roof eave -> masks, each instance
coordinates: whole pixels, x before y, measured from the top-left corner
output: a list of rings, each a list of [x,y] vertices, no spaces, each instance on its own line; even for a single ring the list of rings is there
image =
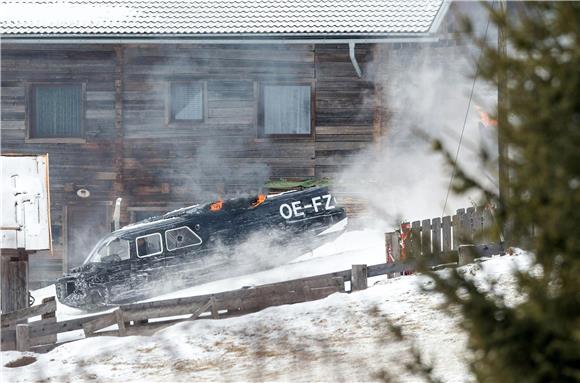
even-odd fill
[[[59,44],[81,43],[86,44],[316,44],[347,43],[351,42],[360,43],[430,42],[439,40],[433,32],[411,33],[342,33],[338,34],[328,33],[306,34],[292,33],[278,34],[217,34],[213,35],[207,34],[105,34],[98,35],[94,34],[5,34],[0,36],[0,43],[5,44],[24,44],[28,43]]]

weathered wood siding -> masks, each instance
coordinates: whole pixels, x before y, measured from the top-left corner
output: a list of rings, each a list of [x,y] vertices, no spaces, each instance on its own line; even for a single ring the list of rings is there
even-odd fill
[[[49,153],[51,189],[51,211],[54,253],[58,257],[62,256],[63,236],[63,214],[65,205],[81,202],[75,193],[81,186],[91,191],[90,201],[110,201],[112,197],[112,184],[114,177],[111,140],[114,133],[114,80],[115,54],[110,46],[16,45],[2,45],[1,61],[1,149],[3,153]],[[86,84],[85,127],[86,143],[39,143],[26,140],[27,118],[27,101],[30,83],[68,83],[81,82]],[[33,268],[36,263],[32,259],[31,266],[31,275],[35,275]]]
[[[315,159],[317,178],[332,177],[351,162],[352,156],[360,150],[368,147],[369,143],[373,141],[373,135],[376,128],[377,118],[375,111],[376,94],[372,71],[373,45],[356,45],[356,57],[363,70],[363,76],[359,79],[350,60],[348,46],[344,44],[339,45],[316,45],[316,54],[317,101]]]
[[[238,46],[221,45],[203,46],[162,46],[127,47],[125,51],[124,80],[125,160],[124,182],[135,199],[142,203],[193,202],[208,195],[223,193],[230,195],[239,190],[256,190],[262,177],[314,177],[314,139],[270,140],[257,138],[257,123],[260,86],[261,82],[314,80],[315,75],[313,46]],[[171,81],[193,80],[205,82],[205,120],[200,122],[180,123],[167,123],[165,108],[168,87]]]
[[[124,197],[124,207],[175,206],[197,202],[213,195],[234,195],[240,191],[257,191],[267,178],[319,178],[332,176],[349,162],[352,155],[372,142],[376,126],[375,91],[372,80],[365,72],[373,57],[373,46],[357,45],[356,54],[365,74],[361,80],[357,77],[349,57],[347,45],[123,45],[4,45],[2,49],[2,152],[50,153],[52,217],[56,256],[61,254],[65,220],[63,207],[70,204],[112,201],[119,195]],[[41,82],[82,82],[86,84],[85,127],[86,143],[37,143],[26,140],[26,102],[29,84]],[[261,86],[268,83],[310,84],[314,87],[313,136],[290,138],[260,138],[258,132]],[[204,83],[204,121],[180,123],[168,123],[167,112],[168,92],[171,82],[198,80]],[[81,187],[89,189],[92,197],[82,201],[74,193]]]
[[[373,139],[373,83],[366,79],[358,79],[348,56],[348,47],[344,44],[335,46],[317,45],[281,45],[139,46],[130,46],[125,49],[123,65],[125,150],[124,181],[127,191],[140,205],[190,202],[220,194],[231,195],[239,191],[257,191],[264,178],[310,178],[331,176],[347,163],[349,155],[367,146]],[[314,133],[312,137],[283,139],[258,137],[258,118],[261,85],[273,82],[286,83],[312,83],[315,88]],[[169,83],[185,80],[199,80],[205,83],[206,116],[202,122],[168,123],[165,113]],[[357,56],[363,65],[371,60],[371,46],[357,48]]]

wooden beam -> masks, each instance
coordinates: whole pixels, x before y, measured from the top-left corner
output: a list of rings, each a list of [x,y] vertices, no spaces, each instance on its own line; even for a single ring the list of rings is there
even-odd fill
[[[427,256],[431,254],[431,245],[432,241],[431,230],[431,219],[426,219],[421,221],[421,250],[423,256]]]
[[[47,323],[42,321],[38,322],[30,322],[30,332],[32,337],[54,334],[83,329],[83,325],[88,322],[108,315],[108,314],[100,314],[87,317],[76,318],[70,320],[53,323]]]
[[[85,337],[89,337],[93,335],[93,333],[101,329],[114,325],[117,321],[117,316],[116,311],[106,314],[95,319],[90,320],[82,324],[83,332],[84,330]]]
[[[442,249],[444,254],[450,253],[451,249],[451,218],[450,216],[446,216],[442,218]]]
[[[49,297],[43,299],[42,304],[48,304],[46,305],[54,304],[54,310],[41,314],[41,321],[48,323],[57,323],[56,312],[56,302],[55,297]],[[38,337],[33,340],[32,345],[52,344],[57,342],[57,333],[39,337]]]
[[[45,315],[56,311],[56,301],[54,297],[45,298],[41,304],[33,306],[19,310],[1,314],[0,319],[3,327],[12,325],[19,321],[21,321],[33,317],[41,315]]]
[[[214,308],[213,308],[215,300],[212,297],[206,304],[201,306],[196,310],[193,313],[189,318],[189,320],[194,320],[198,318],[198,317],[209,309],[211,308],[212,314],[212,318],[213,316]],[[218,318],[213,318],[216,319]]]
[[[29,307],[28,268],[28,253],[23,249],[3,249],[1,254],[0,283],[0,308],[3,314],[23,309]]]
[[[385,233],[385,250],[386,258],[385,263],[391,263],[398,262],[400,258],[400,243],[399,232],[393,232]]]
[[[111,201],[123,194],[124,190],[124,135],[123,104],[123,81],[124,55],[124,47],[120,45],[115,47],[115,70],[114,74],[115,104],[115,138],[113,144],[113,164],[115,171],[115,178],[113,184],[113,191],[114,195],[111,195]],[[128,220],[126,216],[122,216],[121,222],[127,222]]]
[[[452,235],[452,239],[453,241],[452,246],[452,250],[458,250],[460,234],[461,226],[461,219],[458,210],[458,214],[453,215],[452,218],[452,229],[453,227]]]
[[[366,263],[359,265],[352,265],[351,292],[357,291],[364,290],[367,288],[368,271]]]
[[[196,312],[199,308],[204,306],[209,299],[207,298],[196,298],[192,301],[188,302],[178,302],[171,304],[167,304],[167,302],[160,301],[146,302],[149,304],[136,307],[129,305],[122,306],[125,321],[132,321],[166,317],[191,314]]]
[[[119,336],[125,336],[126,334],[125,321],[124,315],[122,309],[118,309],[114,311],[115,317],[115,319],[118,326],[118,330]]]
[[[29,328],[28,324],[17,324],[16,327],[16,347],[17,351],[25,352],[29,350],[30,346],[30,337]]]
[[[211,315],[213,319],[219,319],[219,312],[217,309],[217,308],[214,297],[212,297],[210,301],[211,303]]]
[[[441,253],[441,219],[442,218],[438,217],[432,220],[432,235],[433,255],[438,257]]]
[[[411,236],[411,255],[412,257],[416,257],[421,256],[421,222],[419,221],[414,221],[413,223],[412,221]]]

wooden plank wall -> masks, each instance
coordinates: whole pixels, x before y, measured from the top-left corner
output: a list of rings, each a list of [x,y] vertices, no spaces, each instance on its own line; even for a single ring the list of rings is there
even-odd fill
[[[260,87],[263,83],[285,81],[289,82],[312,81],[314,77],[314,47],[310,45],[272,46],[268,45],[250,46],[230,45],[186,46],[130,46],[125,49],[124,83],[125,155],[125,184],[134,199],[141,204],[162,204],[172,202],[192,203],[219,194],[231,195],[240,190],[255,191],[266,177],[314,177],[314,141],[310,139],[273,140],[261,139],[257,137],[257,121]],[[169,84],[173,81],[198,80],[205,82],[205,121],[184,124],[167,123],[165,107]]]
[[[64,205],[81,202],[75,193],[78,188],[83,187],[91,190],[91,201],[110,201],[112,197],[112,185],[115,174],[112,162],[112,153],[110,141],[114,134],[114,81],[115,55],[111,46],[51,45],[9,45],[3,44],[1,62],[1,151],[5,153],[49,153],[51,189],[51,211],[54,255],[58,258],[62,256],[64,211]],[[26,142],[26,103],[29,85],[33,83],[50,83],[84,82],[86,86],[85,121],[86,142],[72,144]],[[31,264],[31,275],[39,274],[33,270],[35,265],[34,260]],[[52,276],[61,275],[60,270],[57,270]]]
[[[124,174],[125,184],[133,199],[143,206],[170,203],[190,203],[220,194],[230,196],[240,191],[258,192],[264,178],[308,178],[332,176],[346,164],[340,160],[367,146],[373,139],[372,83],[357,78],[349,58],[347,45],[283,45],[131,46],[125,48],[124,80],[125,161]],[[313,138],[267,139],[258,137],[258,114],[261,84],[276,83],[312,83],[315,87],[315,125]],[[202,122],[184,124],[168,123],[166,116],[166,97],[171,81],[199,80],[205,83],[206,116]],[[371,59],[371,46],[362,46],[357,52],[362,65]]]
[[[348,46],[344,44],[336,45],[316,45],[316,52],[317,102],[315,155],[316,159],[316,176],[320,178],[333,176],[347,166],[357,152],[368,147],[369,143],[373,142],[374,124],[377,117],[375,113],[375,86],[372,73],[367,73],[374,57],[373,45],[356,45],[355,55],[363,71],[363,77],[359,79],[350,60]]]
[[[50,153],[52,223],[55,254],[61,256],[64,237],[64,206],[82,202],[74,192],[83,186],[91,191],[89,203],[112,201],[120,194],[124,199],[124,207],[170,207],[195,203],[217,194],[231,196],[240,191],[257,191],[267,178],[313,178],[332,177],[350,161],[353,155],[373,142],[377,121],[375,88],[366,71],[373,58],[373,46],[362,44],[356,46],[356,55],[364,74],[362,80],[357,77],[349,58],[347,45],[122,45],[3,45],[2,49],[1,152],[30,153]],[[27,88],[34,82],[72,82],[86,83],[86,143],[34,143],[26,140],[26,110]],[[269,139],[258,137],[258,122],[260,87],[268,83],[307,83],[315,86],[314,135],[305,138]],[[204,81],[205,119],[199,123],[179,124],[167,122],[166,107],[169,84],[173,81]],[[125,224],[130,215],[123,214]]]

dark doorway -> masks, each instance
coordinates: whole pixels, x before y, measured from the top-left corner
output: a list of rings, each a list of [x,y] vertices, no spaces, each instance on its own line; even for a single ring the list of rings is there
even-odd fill
[[[100,238],[110,232],[109,213],[110,205],[69,205],[67,208],[67,233],[66,248],[65,271],[69,271],[73,268],[81,265]]]

